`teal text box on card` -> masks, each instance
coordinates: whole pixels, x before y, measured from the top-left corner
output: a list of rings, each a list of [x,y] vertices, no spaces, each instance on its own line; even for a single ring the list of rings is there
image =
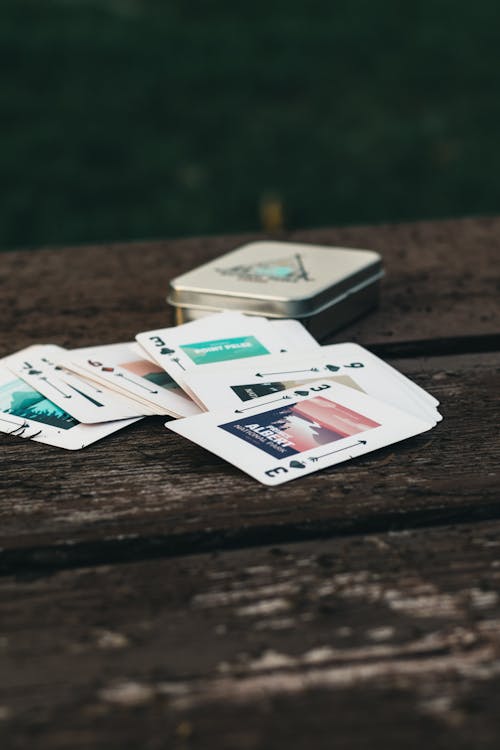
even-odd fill
[[[270,352],[253,336],[241,337],[208,341],[179,346],[186,355],[197,365],[238,359],[268,354]]]

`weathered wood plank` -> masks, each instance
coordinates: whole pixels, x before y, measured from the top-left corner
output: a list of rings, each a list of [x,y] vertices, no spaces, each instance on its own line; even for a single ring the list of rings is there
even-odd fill
[[[231,236],[38,251],[3,253],[0,257],[1,312],[0,357],[33,342],[52,342],[68,346],[86,345],[132,339],[138,331],[172,324],[172,311],[164,302],[169,279],[250,239],[262,239],[260,235]],[[500,218],[365,227],[337,228],[292,233],[285,238],[327,244],[374,248],[382,253],[387,271],[380,308],[343,331],[336,339],[343,340],[355,339],[366,344],[389,344],[434,339],[454,339],[459,351],[467,351],[467,337],[500,335],[500,280],[498,266],[500,246]]]
[[[0,475],[0,564],[3,571],[24,567],[61,566],[223,548],[239,545],[263,544],[337,534],[496,517],[500,516],[499,475],[500,353],[416,361],[402,360],[403,369],[442,400],[443,422],[431,432],[392,447],[277,488],[265,488],[222,460],[164,429],[162,419],[146,420],[77,454],[1,436],[2,468]]]
[[[2,747],[38,750],[153,748],[325,748],[422,748],[497,748],[500,725],[497,696],[500,685],[500,522],[488,523],[389,533],[173,559],[66,571],[40,578],[3,578],[0,582],[0,603],[2,614],[0,708]]]

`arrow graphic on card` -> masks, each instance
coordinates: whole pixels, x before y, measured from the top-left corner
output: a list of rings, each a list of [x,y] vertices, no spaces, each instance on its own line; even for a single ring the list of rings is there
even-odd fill
[[[319,368],[314,367],[310,368],[301,370],[289,371],[285,371],[265,373],[256,373],[255,376],[261,378],[267,376],[281,375],[285,375],[296,374],[306,372],[319,372]]]
[[[146,386],[142,384],[137,382],[135,379],[131,378],[120,372],[115,372],[116,377],[120,377],[130,382],[152,394],[158,394],[158,390],[152,390],[150,389]]]
[[[40,376],[40,380],[44,381],[45,382],[51,387],[58,392],[65,398],[70,399],[72,398],[71,394],[66,393],[55,385],[45,376]]]
[[[180,358],[172,358],[172,360],[171,361],[176,363],[183,371],[186,371],[186,369],[182,364],[179,359]]]
[[[92,397],[80,390],[74,386],[73,386],[68,383],[67,385],[73,390],[84,398],[86,399],[98,407],[103,407],[103,404],[98,401]],[[71,398],[71,396],[68,397]]]
[[[252,409],[258,408],[262,406],[274,403],[278,401],[285,400],[289,400],[293,397],[286,395],[276,399],[266,402],[260,403],[260,404],[248,407],[244,409],[236,409],[235,412],[239,414]]]
[[[322,458],[346,450],[353,448],[361,444],[366,445],[367,441],[365,440],[360,440],[356,442],[356,443],[346,447],[334,450],[316,457],[310,457],[308,461],[316,462]]]
[[[95,384],[88,380],[73,372],[69,372],[64,368],[60,367],[56,367],[55,370],[61,370],[62,372],[61,378],[65,380],[69,386],[77,390],[69,381],[66,381],[66,378],[70,378],[79,382],[86,387],[91,389],[99,394],[103,393],[102,389],[98,388]]]
[[[65,368],[60,365],[55,364],[43,356],[40,360],[53,369],[64,381],[68,386],[70,388],[99,407],[104,405],[95,400],[86,393],[75,387],[69,380],[65,380],[65,378],[72,378],[70,379],[81,383],[86,387],[90,388],[94,391],[102,395],[103,391],[90,382],[82,378],[77,374],[73,372],[68,372]]]
[[[7,419],[4,417],[0,417],[0,421],[13,425],[17,427],[17,429],[22,428],[26,429],[29,425],[24,419],[21,424],[20,422]]]

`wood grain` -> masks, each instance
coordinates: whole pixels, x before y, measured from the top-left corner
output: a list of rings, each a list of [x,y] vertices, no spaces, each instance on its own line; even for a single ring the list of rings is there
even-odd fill
[[[500,686],[500,522],[377,534],[172,559],[64,571],[51,576],[4,578],[0,580],[0,604],[2,613],[0,715],[3,750],[29,747],[33,750],[163,748],[249,748],[372,748],[488,748],[498,748],[498,690]]]
[[[361,458],[275,488],[264,487],[224,461],[164,429],[162,418],[145,420],[76,454],[0,435],[3,466],[0,476],[0,569],[53,567],[168,555],[295,540],[337,534],[498,517],[500,513],[499,477],[500,353],[402,361],[403,369],[441,400],[444,421],[431,432]]]
[[[0,257],[1,314],[0,357],[35,342],[54,343],[72,347],[132,339],[137,332],[172,324],[172,311],[164,301],[170,279],[249,240],[262,239],[262,235],[229,236],[100,246],[3,253]],[[500,273],[498,262],[500,247],[500,219],[470,219],[452,221],[342,228],[297,232],[282,238],[323,244],[376,249],[382,254],[387,272],[379,309],[338,334],[336,340],[357,340],[362,344],[381,345],[436,340],[455,340],[455,351],[467,351],[472,336],[494,337],[497,350],[500,331]],[[491,339],[486,338],[486,349],[492,349]]]

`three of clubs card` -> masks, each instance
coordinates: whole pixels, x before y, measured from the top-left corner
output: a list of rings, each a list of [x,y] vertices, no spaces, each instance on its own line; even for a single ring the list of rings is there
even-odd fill
[[[136,340],[150,358],[157,362],[179,385],[186,388],[186,375],[193,370],[206,367],[215,363],[223,363],[236,362],[252,358],[288,352],[292,346],[298,351],[318,348],[318,344],[297,321],[280,321],[278,326],[264,318],[245,316],[239,313],[220,313],[213,316],[172,328],[161,329],[140,333],[136,336]]]

